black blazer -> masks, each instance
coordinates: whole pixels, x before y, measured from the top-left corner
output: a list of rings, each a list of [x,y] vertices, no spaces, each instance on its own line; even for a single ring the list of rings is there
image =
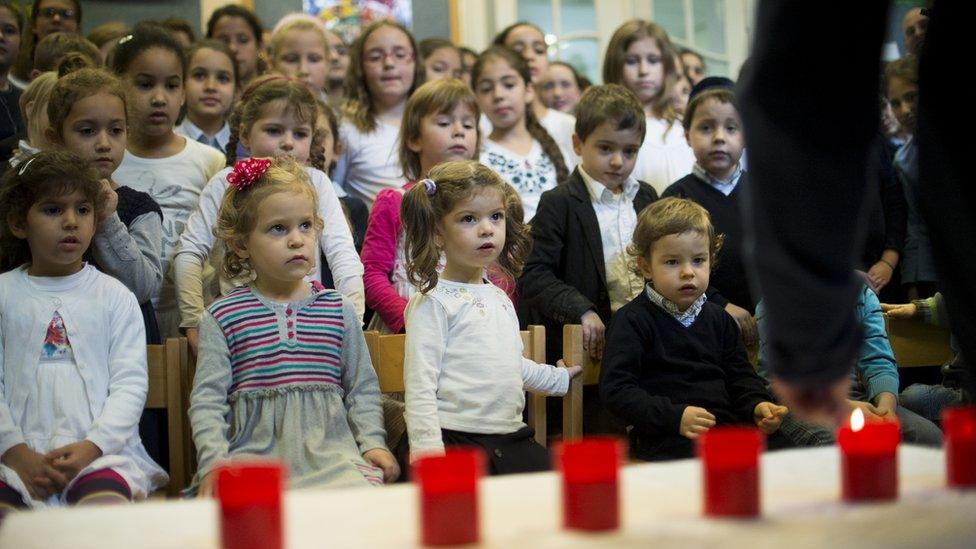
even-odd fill
[[[596,311],[606,325],[610,323],[610,307],[600,229],[586,184],[577,168],[561,186],[543,193],[531,225],[533,248],[522,274],[518,281],[519,314],[522,325],[541,324],[546,326],[547,360],[551,363],[562,356],[562,325],[579,323],[583,313],[591,309]],[[632,203],[637,213],[658,198],[656,191],[646,183],[639,182],[640,187]]]

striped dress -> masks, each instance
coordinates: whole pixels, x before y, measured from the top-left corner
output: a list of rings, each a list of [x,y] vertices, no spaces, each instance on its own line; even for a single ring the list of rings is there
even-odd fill
[[[368,485],[382,483],[382,472],[365,461],[361,454],[371,449],[385,447],[379,389],[355,310],[337,291],[317,289],[308,299],[284,304],[267,299],[250,286],[238,287],[212,304],[201,319],[199,330],[199,355],[189,413],[200,466],[198,476],[204,475],[220,460],[243,456],[278,457],[289,465],[289,480],[291,487]]]

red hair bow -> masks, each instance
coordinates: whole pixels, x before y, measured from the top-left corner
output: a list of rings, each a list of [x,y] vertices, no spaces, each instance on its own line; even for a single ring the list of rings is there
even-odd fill
[[[237,162],[234,166],[232,171],[227,175],[226,179],[229,185],[239,191],[243,190],[251,185],[263,175],[271,165],[271,159],[249,158]]]

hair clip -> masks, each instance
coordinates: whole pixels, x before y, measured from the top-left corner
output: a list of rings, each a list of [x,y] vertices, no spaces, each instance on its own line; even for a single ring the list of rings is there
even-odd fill
[[[18,176],[23,176],[30,164],[35,160],[36,156],[37,155],[33,156],[32,156],[24,162],[18,172]]]
[[[121,45],[133,39],[133,34],[127,34],[119,39],[117,43],[117,45]]]
[[[424,178],[420,183],[424,185],[426,194],[431,196],[435,194],[437,189],[437,185],[433,180],[429,178]]]
[[[254,183],[267,171],[271,164],[271,159],[263,158],[248,158],[237,162],[234,166],[231,172],[227,174],[226,179],[229,185],[240,192]]]

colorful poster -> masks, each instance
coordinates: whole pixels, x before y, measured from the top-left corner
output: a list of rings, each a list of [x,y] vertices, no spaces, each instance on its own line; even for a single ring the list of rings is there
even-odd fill
[[[326,28],[341,35],[348,44],[358,35],[360,30],[376,20],[393,19],[407,28],[411,28],[412,22],[412,0],[303,0],[303,8],[305,12],[317,16],[325,22]]]

